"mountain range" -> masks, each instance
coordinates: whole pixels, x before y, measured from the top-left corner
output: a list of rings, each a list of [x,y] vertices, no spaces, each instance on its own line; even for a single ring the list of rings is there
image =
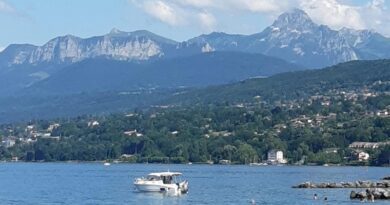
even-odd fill
[[[315,24],[303,10],[294,9],[279,16],[272,25],[266,28],[262,32],[251,35],[234,35],[216,32],[201,36],[182,42],[178,42],[165,38],[144,30],[129,32],[125,32],[114,29],[109,34],[84,39],[70,35],[54,38],[42,46],[37,46],[25,44],[14,44],[7,47],[0,55],[0,64],[3,68],[18,65],[61,64],[68,64],[88,59],[101,57],[110,59],[132,61],[149,61],[154,59],[171,58],[215,51],[236,51],[250,53],[259,53],[280,58],[284,60],[311,68],[318,68],[352,60],[390,58],[390,39],[370,30],[356,30],[345,28],[338,30],[332,30],[328,26]]]
[[[320,68],[354,60],[390,59],[390,39],[374,31],[368,30],[355,30],[346,28],[334,30],[325,25],[317,25],[303,10],[295,9],[282,14],[268,27],[261,32],[250,35],[229,34],[218,32],[201,35],[183,42],[178,42],[155,34],[145,30],[126,32],[115,29],[105,35],[82,39],[72,35],[68,35],[55,38],[41,46],[26,44],[12,44],[0,53],[0,103],[8,114],[12,115],[8,108],[13,109],[13,101],[22,99],[33,107],[39,104],[41,110],[45,110],[41,102],[52,105],[63,104],[56,102],[51,104],[50,99],[61,101],[65,99],[74,102],[88,102],[87,97],[81,101],[74,100],[87,93],[97,100],[108,94],[111,98],[119,93],[134,92],[158,89],[166,89],[173,90],[184,87],[189,88],[211,86],[232,83],[251,78],[263,78],[286,72]],[[149,101],[154,97],[148,96]]]
[[[14,44],[7,47],[0,55],[0,94],[11,94],[21,90],[50,82],[59,81],[65,81],[58,78],[59,73],[66,73],[68,79],[95,79],[94,73],[99,74],[92,67],[87,76],[78,76],[81,72],[70,73],[70,70],[75,71],[75,67],[95,64],[91,61],[104,59],[112,61],[111,65],[105,60],[106,73],[121,70],[112,68],[118,65],[133,70],[127,70],[128,77],[138,75],[137,79],[144,79],[141,84],[148,84],[156,86],[168,86],[160,81],[147,81],[146,79],[155,80],[152,74],[157,76],[173,74],[167,78],[171,80],[171,87],[183,84],[181,77],[192,76],[193,81],[184,82],[185,86],[192,86],[207,85],[219,83],[226,83],[260,75],[267,76],[286,71],[308,68],[318,68],[353,60],[390,58],[390,39],[383,36],[373,31],[365,30],[360,31],[344,28],[338,31],[333,30],[326,26],[315,24],[303,10],[294,9],[279,16],[272,25],[266,28],[262,32],[251,35],[234,35],[216,32],[199,36],[184,42],[178,42],[165,38],[144,30],[129,32],[125,32],[114,29],[109,34],[84,39],[70,35],[54,38],[42,46],[37,46],[26,44]],[[196,74],[201,68],[187,65],[195,65],[186,62],[202,61],[209,62],[207,68],[222,66],[221,62],[210,62],[208,56],[203,53],[230,52],[229,57],[235,59],[234,65],[235,69],[220,70],[213,73],[230,72],[224,76],[232,76],[217,80],[219,75],[212,77],[206,83],[204,74]],[[254,58],[253,54],[260,54],[272,57],[262,63]],[[256,72],[251,71],[243,75],[239,74],[247,71],[247,65],[261,69]],[[130,88],[139,86],[140,82],[136,81]],[[169,70],[180,71],[183,75],[175,74]],[[243,58],[252,62],[239,61],[239,58]],[[154,69],[147,69],[141,72],[144,67],[154,67]],[[115,61],[127,62],[127,66]],[[88,63],[78,64],[85,59]],[[282,60],[287,61],[283,65],[279,64]],[[296,66],[285,66],[289,64],[296,64]],[[118,80],[111,79],[112,83]],[[266,57],[260,57],[262,61]],[[261,63],[255,66],[251,66],[257,63]]]

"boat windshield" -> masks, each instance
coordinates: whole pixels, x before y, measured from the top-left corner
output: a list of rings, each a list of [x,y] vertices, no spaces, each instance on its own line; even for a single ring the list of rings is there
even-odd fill
[[[166,184],[173,184],[180,183],[182,181],[181,176],[177,176],[173,175],[175,176],[162,176],[163,183]]]
[[[150,175],[147,176],[147,177],[148,182],[149,181],[158,181],[162,179],[158,176]]]
[[[179,175],[177,177],[176,175],[173,179],[175,184],[176,183],[179,183],[183,181],[182,177],[183,176]]]
[[[172,184],[173,178],[172,176],[162,176],[163,182],[165,184]]]

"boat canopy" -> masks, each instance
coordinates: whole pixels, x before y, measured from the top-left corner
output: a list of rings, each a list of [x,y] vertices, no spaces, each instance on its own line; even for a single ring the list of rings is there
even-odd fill
[[[178,176],[183,174],[179,172],[159,172],[157,173],[151,173],[147,176],[155,176],[159,177],[170,176]]]

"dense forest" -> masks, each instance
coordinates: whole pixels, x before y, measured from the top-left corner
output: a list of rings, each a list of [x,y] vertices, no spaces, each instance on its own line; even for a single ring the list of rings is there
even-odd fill
[[[244,164],[266,160],[268,151],[274,149],[282,150],[289,163],[294,164],[358,164],[385,165],[390,163],[390,147],[385,145],[390,139],[390,118],[388,114],[390,107],[390,61],[381,60],[373,61],[351,62],[320,70],[297,72],[277,75],[266,79],[252,79],[236,84],[191,91],[175,96],[164,104],[130,112],[99,116],[83,116],[67,119],[35,120],[24,123],[1,124],[1,141],[15,139],[14,146],[0,146],[0,159],[8,160],[14,157],[27,161],[59,161],[80,160],[84,161],[119,160],[131,162],[168,163],[199,163],[212,162],[217,163],[221,160],[228,160],[233,163]],[[377,148],[354,149],[348,146],[354,142],[381,142],[385,144]],[[369,161],[359,161],[355,155],[361,151],[370,153]]]

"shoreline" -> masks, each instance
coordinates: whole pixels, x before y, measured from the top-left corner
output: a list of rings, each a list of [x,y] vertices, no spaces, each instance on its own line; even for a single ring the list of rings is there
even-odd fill
[[[67,164],[67,163],[72,164],[103,164],[107,162],[108,162],[112,165],[113,164],[124,164],[145,165],[149,164],[154,165],[187,165],[189,166],[194,165],[225,166],[239,166],[262,167],[321,167],[325,168],[342,167],[359,167],[364,168],[373,167],[386,168],[390,167],[390,166],[379,166],[369,165],[365,166],[357,165],[330,165],[326,166],[322,165],[312,165],[314,164],[306,165],[301,165],[287,164],[279,165],[281,164],[255,166],[248,164],[221,164],[199,163],[194,162],[190,163],[139,163],[135,162],[117,161],[105,161],[107,160],[99,161],[81,161],[77,160],[65,161],[20,161],[22,160],[17,161],[13,161],[9,160],[10,161],[2,160],[4,161],[0,161],[0,164],[10,164],[14,163],[17,164],[21,163],[42,164],[58,163]]]

